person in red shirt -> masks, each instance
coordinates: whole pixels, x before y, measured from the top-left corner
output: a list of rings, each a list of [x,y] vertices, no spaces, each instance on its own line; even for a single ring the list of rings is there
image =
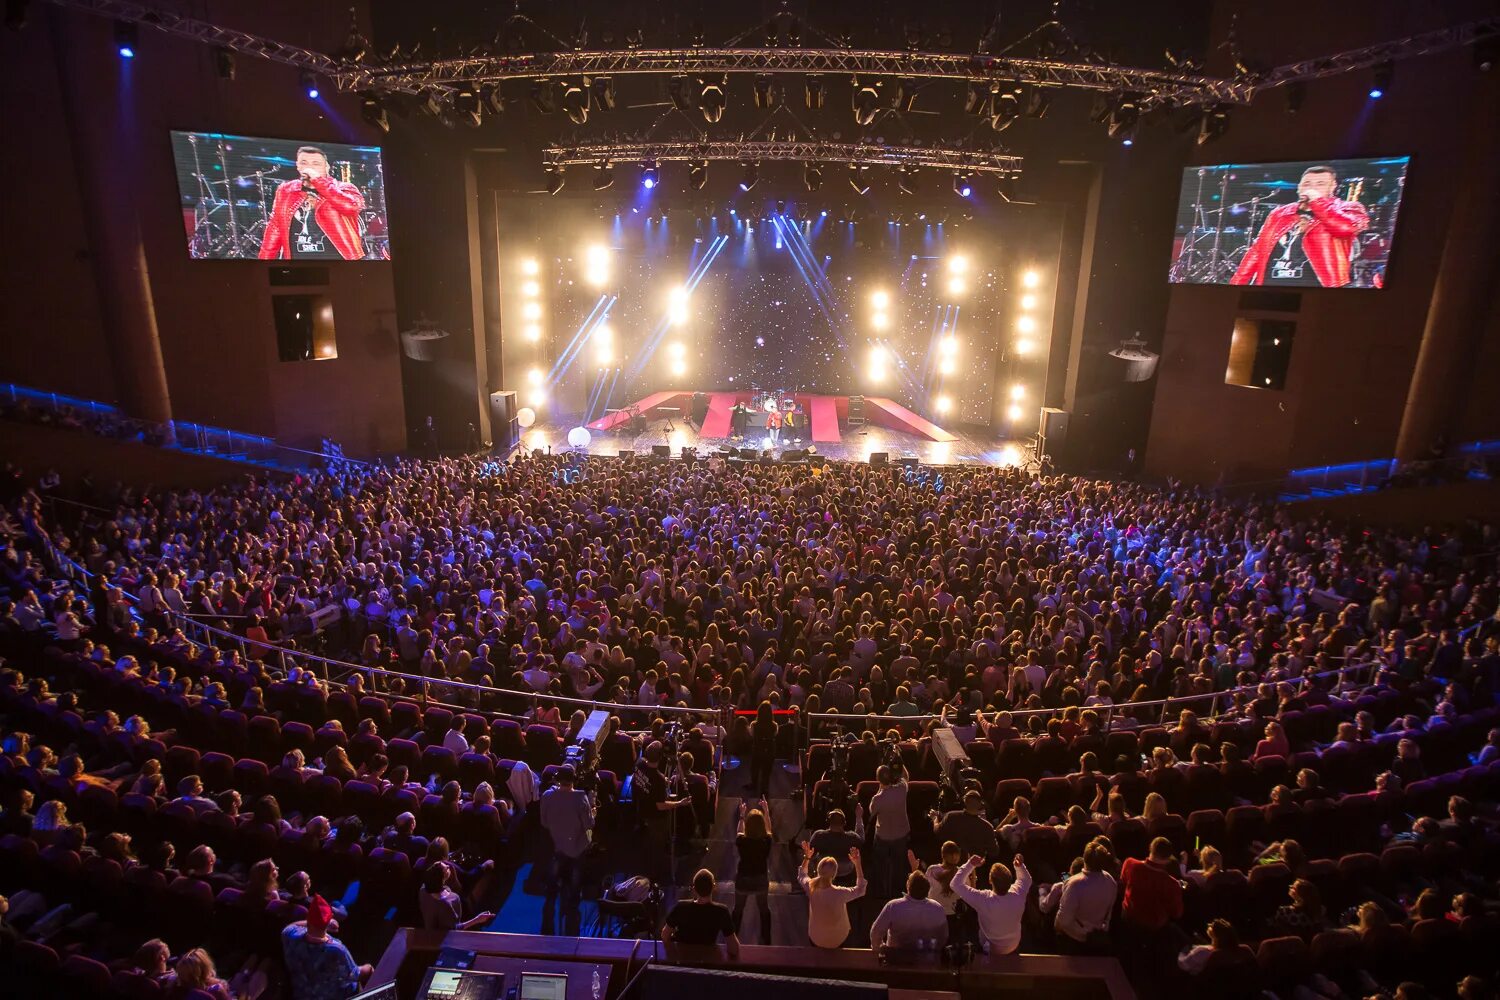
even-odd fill
[[[1128,857],[1123,863],[1119,880],[1122,892],[1121,929],[1125,946],[1122,953],[1137,975],[1152,976],[1167,966],[1186,943],[1185,937],[1171,922],[1182,917],[1184,909],[1183,885],[1177,876],[1176,861],[1171,842],[1159,836],[1151,842],[1147,861]]]

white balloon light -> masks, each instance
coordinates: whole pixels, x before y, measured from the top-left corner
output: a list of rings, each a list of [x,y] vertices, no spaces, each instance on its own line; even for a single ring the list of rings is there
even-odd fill
[[[523,428],[529,428],[535,423],[536,415],[533,409],[526,407],[519,410],[516,417],[518,425]]]
[[[589,444],[591,440],[591,435],[588,429],[582,426],[578,426],[571,429],[568,433],[568,441],[570,445],[576,448],[586,448]]]

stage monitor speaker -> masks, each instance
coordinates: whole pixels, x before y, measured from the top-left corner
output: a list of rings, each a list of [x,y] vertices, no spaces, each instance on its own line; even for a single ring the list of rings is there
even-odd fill
[[[670,445],[652,445],[652,453],[653,457],[662,458],[671,458],[671,449]]]
[[[808,451],[800,449],[785,450],[781,455],[780,461],[784,463],[804,463],[808,457]]]
[[[622,449],[617,451],[617,457],[624,459],[634,458],[637,453],[633,450]]]
[[[869,456],[869,464],[872,466],[885,466],[889,464],[889,452],[871,452]]]
[[[909,469],[916,469],[920,463],[918,458],[913,457],[903,457],[897,459],[897,464]]]
[[[753,448],[740,448],[737,453],[738,457],[748,460],[758,459],[761,454],[760,449]]]
[[[518,439],[519,429],[515,422],[517,410],[517,392],[513,391],[497,391],[490,393],[490,413],[491,435],[494,446],[498,449],[507,449]]]
[[[824,466],[826,462],[826,456],[818,454],[811,454],[808,459],[808,464],[813,467],[820,468]]]
[[[1042,407],[1040,412],[1039,429],[1045,443],[1047,453],[1054,456],[1065,447],[1070,414],[1068,410],[1052,407]]]

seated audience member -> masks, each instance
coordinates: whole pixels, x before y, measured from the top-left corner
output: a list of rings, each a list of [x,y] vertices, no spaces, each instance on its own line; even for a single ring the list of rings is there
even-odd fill
[[[725,940],[728,956],[732,959],[738,958],[740,945],[729,908],[713,900],[716,881],[714,874],[704,868],[695,874],[692,883],[692,898],[676,904],[668,914],[662,929],[662,941],[670,948],[673,944],[703,946],[716,945],[721,936]]]
[[[870,939],[871,947],[878,950],[885,947],[904,950],[934,950],[947,944],[949,933],[948,919],[942,905],[929,897],[931,883],[923,872],[912,871],[907,879],[905,894],[889,901],[882,909],[871,926]]]
[[[342,1000],[355,994],[371,975],[372,967],[355,963],[347,948],[334,935],[337,931],[329,904],[320,896],[314,896],[305,920],[292,923],[283,930],[281,938],[291,1000]]]

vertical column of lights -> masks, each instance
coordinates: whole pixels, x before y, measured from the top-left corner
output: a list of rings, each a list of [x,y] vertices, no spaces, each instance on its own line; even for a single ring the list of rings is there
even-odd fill
[[[684,378],[688,372],[687,348],[683,338],[683,332],[679,329],[666,344],[665,361],[671,378],[675,380]],[[690,294],[687,286],[675,286],[668,292],[667,322],[673,327],[680,328],[687,324],[689,317],[689,302]]]
[[[938,342],[938,359],[935,367],[940,385],[945,385],[947,379],[955,375],[958,369],[959,341],[956,334],[956,325],[950,323]],[[960,298],[969,291],[970,260],[964,254],[954,254],[944,263],[947,274],[945,290],[950,300]],[[954,410],[956,402],[948,392],[939,391],[932,401],[936,415],[945,416]]]
[[[588,246],[584,255],[584,281],[593,288],[602,289],[608,284],[611,276],[611,263],[609,247],[599,244]],[[593,361],[597,369],[606,369],[614,363],[615,357],[614,333],[606,314],[595,326],[590,336]]]
[[[1033,267],[1025,270],[1021,277],[1021,291],[1017,301],[1012,347],[1015,360],[1011,366],[1012,380],[1006,391],[1007,404],[1005,414],[1007,422],[1015,430],[1023,422],[1027,411],[1026,402],[1039,396],[1021,375],[1019,370],[1023,365],[1029,369],[1043,354],[1043,300],[1041,292],[1042,276],[1039,270]]]
[[[880,334],[889,329],[890,323],[889,309],[891,305],[891,296],[886,290],[876,290],[870,294],[870,324],[874,331],[869,340],[869,347],[867,377],[870,382],[877,385],[884,383],[888,375],[888,367],[890,360],[889,350],[882,341]]]
[[[541,359],[537,357],[543,336],[542,305],[540,301],[540,263],[534,258],[527,258],[520,261],[522,303],[521,310],[523,340],[531,346],[532,366],[528,369],[526,379],[527,387],[523,397],[525,406],[535,409],[546,403],[547,391],[544,372],[538,365]]]

